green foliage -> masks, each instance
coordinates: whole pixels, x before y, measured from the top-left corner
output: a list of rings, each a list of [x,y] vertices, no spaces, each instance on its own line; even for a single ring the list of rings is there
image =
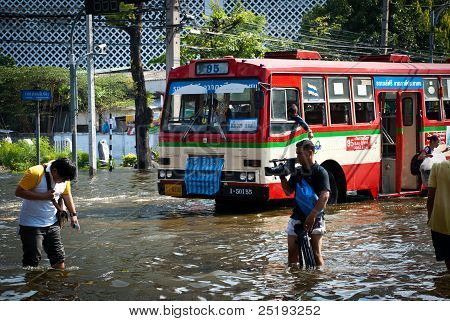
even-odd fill
[[[134,167],[137,163],[137,157],[135,154],[129,153],[129,154],[122,156],[122,167]]]
[[[89,168],[89,155],[87,152],[81,151],[77,151],[77,157],[78,167],[84,169]]]
[[[193,59],[220,58],[229,55],[236,57],[251,58],[262,56],[267,49],[264,45],[264,39],[266,36],[264,29],[266,22],[264,16],[259,16],[248,10],[247,11],[239,0],[228,16],[218,3],[215,0],[211,5],[212,12],[210,16],[204,16],[204,25],[200,30],[200,34],[196,34],[192,31],[181,37],[181,61],[183,64]],[[164,55],[150,61],[150,64],[155,63],[165,63],[166,56]]]
[[[0,142],[0,165],[12,171],[21,172],[36,164],[36,140],[32,139],[33,144],[31,145],[24,140],[20,140],[15,143],[10,143],[4,140]],[[41,163],[45,163],[51,160],[61,157],[69,157],[70,155],[69,151],[57,152],[50,143],[47,137],[41,137],[40,142],[40,147]]]
[[[11,67],[15,66],[15,62],[13,58],[9,56],[4,54],[2,49],[0,49],[0,66]]]
[[[69,72],[67,69],[54,67],[0,67],[0,115],[4,123],[8,124],[9,129],[25,132],[33,132],[34,128],[33,124],[36,102],[25,102],[21,101],[20,90],[25,89],[45,89],[52,91],[52,101],[41,103],[42,116],[55,114],[57,110],[64,107],[68,108],[70,101],[70,89]],[[119,74],[115,75],[104,75],[96,77],[95,85],[96,101],[96,108],[100,113],[106,110],[115,110],[127,106],[133,105],[134,94],[133,90],[134,86],[130,76],[126,75]],[[78,89],[79,111],[87,111],[87,79],[86,72],[80,70],[77,74]]]
[[[381,36],[381,27],[383,0],[328,0],[325,4],[316,6],[302,17],[301,34],[302,41],[316,47],[318,50],[339,58],[343,56],[347,58],[351,51],[355,51],[355,55],[374,52],[380,53],[376,48],[379,44]],[[409,53],[417,60],[424,60],[428,58],[430,24],[430,6],[442,5],[447,0],[399,0],[391,3],[390,8],[388,45],[394,51],[403,51]],[[450,11],[448,10],[441,15],[435,33],[435,39],[436,51],[443,59],[450,54]],[[364,44],[371,48],[356,50],[351,47],[356,44]],[[342,45],[342,49],[330,48],[327,44],[336,45]]]

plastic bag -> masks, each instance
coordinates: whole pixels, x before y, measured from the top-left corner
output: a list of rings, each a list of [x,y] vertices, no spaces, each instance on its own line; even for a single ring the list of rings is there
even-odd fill
[[[436,151],[437,152],[433,152],[432,155],[434,157],[429,157],[425,158],[420,166],[420,170],[423,171],[427,171],[431,170],[431,167],[436,163],[440,163],[446,160],[446,158],[444,154],[442,152]]]

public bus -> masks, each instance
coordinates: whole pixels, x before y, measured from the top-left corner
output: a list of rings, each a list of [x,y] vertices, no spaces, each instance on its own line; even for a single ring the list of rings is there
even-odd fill
[[[296,157],[295,144],[306,137],[307,133],[287,117],[287,109],[293,104],[298,105],[300,116],[309,124],[314,134],[313,141],[316,147],[315,158],[330,174],[331,193],[330,202],[343,202],[348,194],[365,193],[375,198],[382,196],[398,196],[419,193],[422,187],[418,178],[410,173],[410,163],[413,156],[424,148],[427,136],[435,134],[440,135],[442,151],[450,137],[450,63],[411,63],[408,56],[397,54],[361,57],[359,61],[324,61],[318,52],[297,50],[292,52],[268,53],[264,59],[238,59],[228,55],[222,59],[196,60],[170,71],[162,115],[159,139],[158,189],[160,194],[181,197],[213,198],[220,202],[239,200],[268,201],[288,198],[282,189],[279,177],[266,174],[266,169],[273,166],[271,160]]]

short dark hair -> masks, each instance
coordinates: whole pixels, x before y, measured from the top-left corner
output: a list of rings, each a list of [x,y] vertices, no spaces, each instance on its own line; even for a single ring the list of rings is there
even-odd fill
[[[296,112],[296,113],[298,112],[298,108],[296,104],[291,104],[288,108],[287,112],[290,113]]]
[[[440,140],[438,135],[432,135],[426,138],[431,142],[439,142]]]
[[[301,149],[305,150],[315,151],[315,147],[314,143],[311,140],[305,139],[303,140],[302,140],[296,144],[296,147],[303,148]]]
[[[70,181],[74,179],[76,175],[76,168],[74,164],[67,158],[59,158],[52,162],[51,167],[51,168],[56,170],[59,176],[66,181]]]

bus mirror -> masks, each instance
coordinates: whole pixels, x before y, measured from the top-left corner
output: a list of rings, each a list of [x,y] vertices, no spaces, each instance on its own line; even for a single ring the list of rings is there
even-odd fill
[[[254,97],[255,107],[256,109],[260,109],[263,108],[264,104],[264,92],[259,90],[254,92]]]

